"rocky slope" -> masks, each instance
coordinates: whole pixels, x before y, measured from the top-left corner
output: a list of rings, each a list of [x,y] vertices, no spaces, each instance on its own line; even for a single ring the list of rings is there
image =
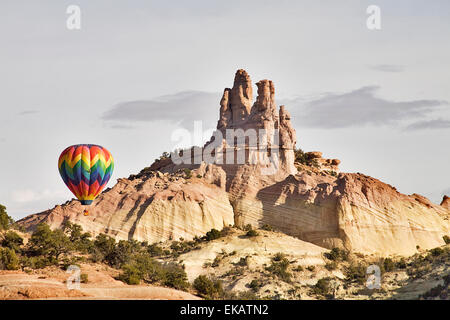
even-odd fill
[[[53,228],[60,227],[65,220],[69,220],[82,226],[84,230],[91,232],[94,236],[100,233],[104,233],[116,239],[135,239],[140,241],[157,242],[161,240],[182,238],[191,239],[196,236],[201,236],[213,228],[220,229],[234,223],[233,211],[224,189],[208,181],[214,182],[217,177],[207,171],[205,174],[206,178],[199,179],[195,177],[187,178],[185,173],[167,174],[151,171],[129,179],[119,179],[116,185],[112,188],[103,192],[89,208],[89,216],[84,216],[83,212],[84,208],[78,201],[74,200],[45,212],[29,216],[19,222],[27,229],[31,230],[40,222],[45,222]]]
[[[303,165],[295,162],[296,133],[290,122],[290,116],[284,106],[277,108],[275,101],[275,87],[271,80],[262,80],[257,83],[258,92],[254,104],[251,79],[244,70],[237,70],[233,87],[225,89],[220,105],[219,119],[216,132],[200,151],[204,151],[213,144],[219,146],[212,154],[219,160],[244,151],[244,164],[226,161],[206,164],[191,150],[182,151],[183,159],[194,160],[189,163],[178,163],[173,158],[163,158],[136,176],[119,180],[113,188],[104,192],[93,204],[90,216],[82,216],[82,208],[76,200],[44,212],[27,217],[19,222],[28,229],[32,229],[41,221],[47,222],[53,227],[59,227],[65,219],[81,224],[83,228],[95,234],[103,232],[120,239],[137,239],[151,242],[182,238],[187,239],[203,234],[213,228],[219,229],[230,224],[241,226],[248,224],[257,225],[269,224],[287,234],[326,248],[340,246],[356,252],[411,255],[417,252],[418,248],[427,249],[443,245],[443,236],[450,234],[450,212],[448,198],[439,207],[420,195],[403,195],[391,186],[373,178],[357,173],[338,173],[339,159],[323,159],[320,151],[309,155],[317,161],[315,166]],[[268,150],[260,151],[259,145],[249,140],[235,146],[224,137],[229,129],[255,130],[264,129]],[[279,130],[279,144],[274,144],[270,137]],[[269,155],[278,155],[275,162],[263,162]]]

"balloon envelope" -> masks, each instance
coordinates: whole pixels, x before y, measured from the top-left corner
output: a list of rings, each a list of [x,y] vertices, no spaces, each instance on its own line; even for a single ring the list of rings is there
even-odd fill
[[[113,157],[109,151],[101,146],[89,144],[72,145],[65,149],[59,157],[58,166],[60,174],[64,182],[74,195],[80,200],[83,205],[90,205],[93,201],[103,189],[111,177],[114,167]]]

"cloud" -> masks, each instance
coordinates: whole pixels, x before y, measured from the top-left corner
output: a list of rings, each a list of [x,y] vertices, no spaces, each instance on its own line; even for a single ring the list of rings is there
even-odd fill
[[[18,113],[18,115],[23,116],[33,114],[39,113],[39,111],[35,110],[25,110],[23,111]]]
[[[36,191],[28,189],[23,189],[21,190],[16,190],[12,192],[11,197],[14,202],[21,203],[25,203],[36,202],[46,200],[60,199],[64,199],[67,197],[67,193],[59,190],[50,190],[46,189],[41,191]]]
[[[397,73],[402,72],[404,71],[404,67],[400,65],[381,64],[377,65],[373,65],[369,67],[372,69],[378,71],[384,72]]]
[[[404,129],[409,130],[414,130],[435,129],[449,129],[450,127],[450,120],[440,119],[436,119],[432,120],[424,121],[420,121],[410,124]]]
[[[131,123],[140,122],[165,121],[183,124],[192,123],[196,120],[202,120],[206,123],[211,123],[217,121],[219,114],[219,110],[220,94],[197,91],[186,91],[159,97],[149,100],[139,100],[123,102],[116,105],[102,115],[103,120],[116,122],[122,122],[122,128],[115,123],[115,128],[122,129]]]
[[[329,129],[370,125],[392,125],[404,120],[412,120],[425,117],[447,103],[446,101],[432,100],[393,101],[377,97],[378,86],[367,86],[345,93],[324,93],[318,96],[299,97],[290,100],[279,99],[277,104],[285,104],[292,113],[294,124],[305,127]],[[197,91],[186,91],[159,97],[149,100],[142,100],[128,101],[117,104],[103,114],[102,118],[111,129],[131,129],[137,122],[165,121],[179,124],[185,126],[190,125],[195,121],[200,120],[207,124],[213,124],[217,121],[219,114],[219,108],[220,94]],[[445,126],[445,119],[440,122],[433,122],[428,124]],[[426,125],[418,123],[411,125],[411,129]]]
[[[350,92],[341,94],[331,93],[324,94],[323,96],[308,102],[304,102],[300,100],[295,100],[288,102],[292,104],[291,110],[297,124],[303,126],[330,129],[334,128],[353,127],[368,125],[391,125],[396,124],[400,121],[423,117],[438,109],[441,106],[447,104],[447,101],[433,100],[391,101],[376,96],[375,93],[379,90],[379,86],[367,86]]]

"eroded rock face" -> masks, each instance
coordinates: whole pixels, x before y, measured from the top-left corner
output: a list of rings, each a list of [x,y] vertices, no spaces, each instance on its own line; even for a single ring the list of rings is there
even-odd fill
[[[443,199],[440,205],[448,210],[450,210],[450,199],[449,197],[445,195],[443,198]]]
[[[179,175],[171,175],[159,172],[151,172],[133,180],[125,179],[119,179],[116,185],[111,189],[102,193],[89,209],[89,216],[83,216],[84,207],[76,200],[47,211],[26,217],[19,223],[31,231],[39,222],[46,222],[53,228],[59,228],[66,219],[81,225],[85,231],[91,232],[94,236],[100,233],[104,233],[116,239],[134,239],[142,241],[156,242],[171,239],[177,240],[181,237],[185,239],[191,239],[196,236],[202,236],[213,228],[220,230],[224,227],[234,223],[233,211],[224,189],[211,182],[216,182],[220,177],[219,167],[216,173],[211,170],[203,170],[210,179],[193,177],[186,179]]]
[[[442,208],[414,195],[410,196],[399,193],[392,187],[378,180],[361,174],[343,173],[336,177],[309,172],[302,172],[290,176],[283,181],[256,190],[246,190],[251,196],[242,197],[234,203],[236,223],[240,225],[259,225],[268,224],[285,233],[327,248],[344,247],[355,252],[367,253],[411,255],[418,251],[416,246],[426,250],[443,244],[443,235],[450,233],[450,226],[448,222],[449,212]]]

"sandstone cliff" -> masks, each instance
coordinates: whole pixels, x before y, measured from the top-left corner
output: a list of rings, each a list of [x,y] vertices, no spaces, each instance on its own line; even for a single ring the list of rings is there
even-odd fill
[[[326,248],[340,246],[356,252],[411,255],[419,248],[428,249],[444,244],[442,236],[450,234],[450,204],[447,197],[440,206],[417,194],[409,196],[400,193],[394,188],[376,179],[361,174],[349,173],[339,173],[339,159],[323,159],[320,151],[305,154],[317,164],[314,168],[295,162],[296,135],[290,121],[290,116],[284,106],[277,108],[275,101],[275,88],[272,80],[257,81],[257,96],[254,104],[251,78],[244,70],[237,70],[233,87],[225,89],[221,100],[217,132],[221,133],[220,141],[214,136],[199,151],[206,150],[213,142],[219,146],[213,155],[226,160],[229,150],[234,155],[244,148],[245,154],[244,163],[219,162],[206,164],[188,150],[183,151],[183,158],[197,160],[192,163],[174,163],[173,158],[163,158],[136,176],[119,180],[113,188],[104,192],[93,204],[90,216],[84,217],[79,203],[74,201],[39,214],[32,215],[19,222],[30,230],[40,221],[44,221],[57,228],[66,219],[81,224],[83,228],[95,234],[103,232],[120,239],[136,239],[150,242],[181,238],[190,239],[197,235],[202,235],[213,228],[219,229],[230,224],[241,226],[248,224],[257,226],[268,224],[285,233]],[[258,149],[260,142],[245,141],[242,145],[233,145],[225,136],[228,129],[255,130],[264,129],[269,152]],[[251,160],[263,158],[276,149],[278,153],[276,170],[268,170],[269,164]],[[278,130],[279,145],[274,144],[270,137]],[[188,178],[183,169],[193,170]]]
[[[181,237],[185,239],[191,239],[196,236],[202,236],[212,228],[219,229],[234,223],[233,212],[225,190],[213,183],[221,176],[205,169],[205,178],[199,179],[195,177],[188,178],[185,173],[165,174],[158,172],[146,172],[130,179],[119,179],[114,188],[104,191],[89,208],[89,216],[83,216],[83,207],[78,201],[74,200],[45,212],[29,216],[19,222],[26,228],[31,230],[40,222],[48,223],[52,228],[59,228],[66,219],[81,225],[83,229],[90,232],[95,236],[100,233],[104,233],[118,239],[135,239],[141,241],[156,242],[170,239],[177,240]]]

